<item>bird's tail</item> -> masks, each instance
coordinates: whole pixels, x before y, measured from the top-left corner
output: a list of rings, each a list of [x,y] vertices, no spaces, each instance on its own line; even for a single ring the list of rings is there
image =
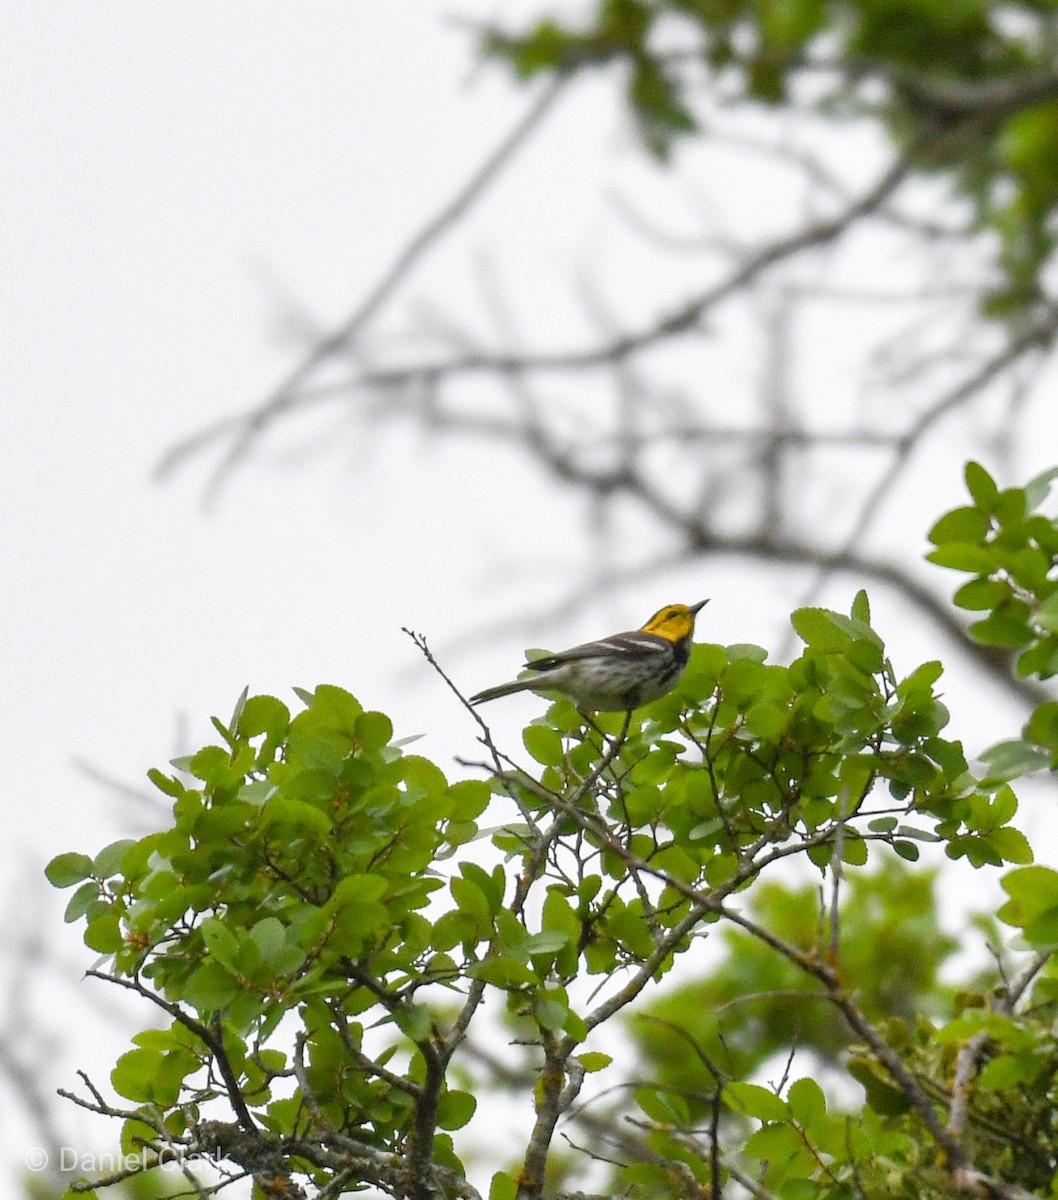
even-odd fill
[[[473,706],[521,691],[541,687],[539,678],[528,677],[485,689],[471,697],[469,701]]]

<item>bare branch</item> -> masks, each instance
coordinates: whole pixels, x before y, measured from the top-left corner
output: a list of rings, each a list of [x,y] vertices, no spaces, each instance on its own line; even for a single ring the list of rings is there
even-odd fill
[[[138,978],[129,979],[91,969],[85,973],[89,978],[96,978],[134,992],[153,1003],[200,1040],[213,1056],[223,1079],[229,1100],[241,1126],[249,1133],[256,1132],[257,1126],[247,1106],[224,1045],[222,1029],[218,1015],[212,1028],[193,1017],[177,1004],[169,1001],[143,984]]]
[[[810,249],[822,247],[836,239],[860,218],[876,210],[907,178],[911,169],[907,153],[895,160],[873,185],[836,215],[814,222],[800,230],[776,239],[757,251],[717,283],[679,305],[667,315],[637,331],[618,335],[595,347],[555,352],[515,354],[473,353],[404,367],[384,368],[364,372],[342,384],[314,393],[320,399],[365,388],[393,388],[430,380],[432,384],[457,376],[485,373],[558,372],[606,369],[641,351],[696,329],[713,309],[743,289],[774,266]]]
[[[1005,370],[1032,352],[1047,349],[1058,329],[1058,304],[1052,304],[1043,316],[1014,337],[996,354],[936,401],[906,429],[897,443],[892,463],[862,502],[860,518],[846,539],[846,549],[861,542],[880,512],[883,501],[910,463],[912,454],[923,442],[927,434],[948,415],[976,396]]]
[[[234,434],[233,440],[211,478],[206,497],[215,496],[223,480],[246,457],[261,434],[282,415],[300,403],[300,391],[321,365],[350,350],[366,328],[425,255],[468,212],[540,125],[564,88],[565,76],[559,75],[544,89],[528,110],[453,197],[416,233],[349,317],[316,344],[308,355],[287,375],[264,402],[240,416],[227,419],[177,445],[165,455],[157,470],[162,478],[178,467],[182,462],[221,435]]]

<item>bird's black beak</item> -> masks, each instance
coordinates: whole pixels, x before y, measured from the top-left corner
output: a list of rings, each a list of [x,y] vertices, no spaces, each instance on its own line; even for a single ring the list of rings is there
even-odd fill
[[[707,599],[703,600],[692,606],[689,606],[689,612],[695,616],[709,601],[708,597]]]

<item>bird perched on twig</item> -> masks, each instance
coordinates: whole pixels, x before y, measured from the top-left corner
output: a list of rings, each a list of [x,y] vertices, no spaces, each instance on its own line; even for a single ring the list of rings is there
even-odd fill
[[[671,604],[660,609],[639,630],[620,633],[526,662],[526,669],[535,674],[484,690],[469,699],[475,706],[519,691],[555,692],[568,696],[581,711],[627,712],[660,698],[675,686],[689,659],[696,615],[708,600],[693,605]]]

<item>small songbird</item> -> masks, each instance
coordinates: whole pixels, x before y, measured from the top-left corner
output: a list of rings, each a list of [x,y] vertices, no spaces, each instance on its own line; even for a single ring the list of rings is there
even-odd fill
[[[621,633],[527,662],[525,667],[536,674],[481,691],[469,700],[475,705],[524,690],[565,694],[582,711],[627,712],[660,698],[675,686],[689,660],[696,615],[708,600],[693,605],[671,604],[660,609],[639,630]]]

